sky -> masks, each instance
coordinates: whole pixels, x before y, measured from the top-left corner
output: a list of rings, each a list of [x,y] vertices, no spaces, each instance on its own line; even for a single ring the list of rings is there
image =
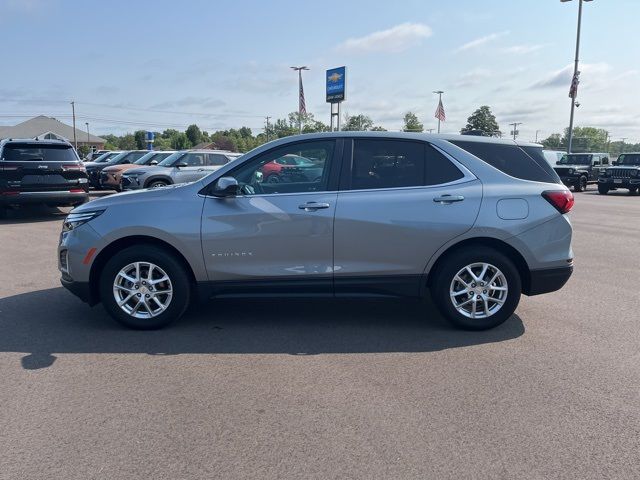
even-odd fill
[[[435,128],[436,90],[444,90],[443,102],[447,118],[441,132],[456,133],[465,125],[467,117],[481,105],[490,105],[504,134],[510,132],[509,122],[521,122],[520,139],[539,140],[568,126],[570,105],[568,94],[574,59],[578,0],[562,3],[558,0],[422,0],[315,2],[275,0],[195,1],[0,0],[0,125],[12,125],[40,113],[71,123],[71,99],[76,102],[77,123],[97,134],[121,134],[140,129],[184,128],[194,122],[206,131],[247,126],[257,133],[264,127],[265,117],[282,118],[298,107],[297,74],[288,67],[306,65],[311,69],[303,74],[307,111],[329,124],[329,104],[325,103],[325,69],[347,65],[347,97],[341,112],[369,115],[376,124],[391,130],[401,130],[404,112],[414,111],[427,128]],[[575,125],[606,128],[614,141],[640,142],[640,96],[637,89],[640,78],[640,43],[632,36],[638,31],[640,0],[596,0],[584,4],[580,61],[581,79]]]

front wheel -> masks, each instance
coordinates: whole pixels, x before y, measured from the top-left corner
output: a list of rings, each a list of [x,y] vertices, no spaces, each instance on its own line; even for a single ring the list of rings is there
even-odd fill
[[[147,186],[147,188],[157,188],[164,187],[168,185],[168,182],[167,182],[163,180],[153,180],[155,181],[151,181]]]
[[[629,189],[629,195],[636,195],[638,192],[638,187],[633,187]]]
[[[587,178],[583,176],[582,176],[574,186],[574,191],[577,192],[584,192],[587,188]]]
[[[521,280],[518,270],[510,259],[497,251],[486,247],[479,247],[469,251],[461,250],[453,253],[446,258],[435,273],[431,288],[432,297],[436,305],[445,318],[458,327],[470,330],[483,330],[495,327],[506,321],[514,312],[519,302],[521,294]]]
[[[608,194],[609,190],[609,187],[605,185],[601,184],[599,184],[598,187],[598,193],[604,195]]]
[[[122,250],[109,259],[101,273],[99,287],[101,300],[108,313],[121,324],[134,329],[155,329],[160,328],[181,317],[189,305],[190,297],[190,279],[182,262],[169,252],[152,245],[137,245]]]

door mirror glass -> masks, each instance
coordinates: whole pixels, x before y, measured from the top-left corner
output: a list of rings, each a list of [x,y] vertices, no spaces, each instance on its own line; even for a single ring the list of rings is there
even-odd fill
[[[158,163],[158,161],[154,160],[153,160],[149,162],[149,165],[157,165]]]
[[[233,177],[220,177],[216,182],[214,186],[212,194],[219,197],[223,197],[236,196],[239,192],[239,185],[237,180]]]

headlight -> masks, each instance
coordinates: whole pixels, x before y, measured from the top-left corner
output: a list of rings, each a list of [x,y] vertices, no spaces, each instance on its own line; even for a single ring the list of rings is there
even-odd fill
[[[568,172],[569,175],[572,175],[574,173],[574,169],[569,169]]]
[[[94,210],[96,211],[91,211],[74,213],[70,213],[66,218],[63,223],[63,232],[70,231],[86,223],[100,215],[105,211],[103,210]]]
[[[634,170],[631,174],[633,175],[631,176],[636,176],[640,175],[640,170]]]

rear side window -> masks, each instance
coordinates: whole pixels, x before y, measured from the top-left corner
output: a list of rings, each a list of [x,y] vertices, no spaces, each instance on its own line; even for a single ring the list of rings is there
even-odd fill
[[[229,161],[227,157],[223,155],[217,154],[208,154],[208,160],[207,165],[214,166],[220,166],[225,165]]]
[[[520,147],[516,145],[461,141],[450,141],[455,145],[465,150],[506,174],[516,178],[532,181],[543,182],[559,183],[559,179],[557,175],[545,160],[540,147]]]
[[[74,162],[79,160],[74,152],[72,147],[67,145],[39,145],[15,143],[10,143],[5,145],[2,154],[2,160],[9,161],[23,162],[28,161],[63,162]]]

